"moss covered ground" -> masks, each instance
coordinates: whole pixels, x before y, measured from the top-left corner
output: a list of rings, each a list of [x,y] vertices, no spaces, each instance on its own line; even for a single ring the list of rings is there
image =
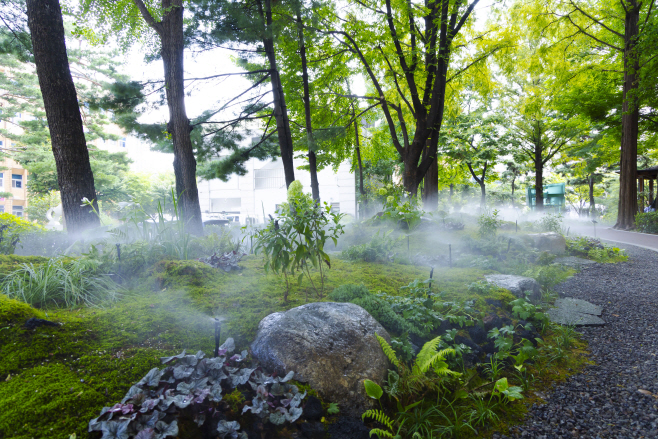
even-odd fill
[[[120,301],[104,308],[91,308],[38,310],[0,295],[0,435],[0,439],[60,438],[67,439],[75,433],[77,438],[87,438],[87,424],[102,408],[120,401],[131,385],[160,363],[159,357],[178,353],[182,350],[212,352],[214,316],[223,318],[222,338],[234,337],[239,347],[246,347],[254,336],[260,319],[273,312],[282,311],[313,301],[323,300],[337,286],[348,283],[363,284],[372,292],[380,291],[392,295],[401,294],[399,289],[415,279],[426,280],[429,276],[429,268],[396,263],[343,262],[334,252],[322,297],[318,297],[308,281],[301,283],[291,282],[289,302],[283,302],[285,283],[281,277],[265,272],[261,257],[249,255],[240,263],[242,270],[227,273],[196,261],[162,260],[132,279]],[[512,296],[502,292],[477,293],[468,289],[468,285],[481,279],[492,271],[479,268],[435,268],[433,290],[443,292],[445,300],[474,300],[481,305],[486,297],[510,301]],[[418,233],[410,237],[410,252],[445,253],[449,243],[444,240],[426,240]],[[0,256],[0,276],[25,262],[39,264],[48,259],[37,257]],[[31,316],[61,323],[59,327],[44,326],[33,330],[24,329],[23,324]],[[407,243],[401,241],[398,250],[404,253]]]
[[[119,302],[104,308],[91,308],[38,310],[0,294],[0,407],[0,438],[67,438],[74,433],[80,438],[87,437],[86,428],[88,421],[98,415],[102,407],[112,405],[121,399],[131,385],[159,363],[159,357],[176,353],[184,349],[211,352],[213,348],[213,315],[224,318],[222,338],[233,337],[243,347],[253,338],[260,320],[271,312],[282,311],[318,299],[308,283],[292,282],[288,303],[282,301],[285,283],[278,275],[264,273],[261,257],[248,255],[241,263],[243,270],[226,273],[196,261],[160,261],[135,280]],[[325,286],[325,295],[343,283],[365,284],[371,291],[399,295],[399,288],[416,279],[426,279],[429,274],[428,268],[397,264],[352,263],[333,258]],[[436,269],[434,289],[443,291],[448,299],[469,298],[467,285],[481,278],[487,271],[476,269]],[[0,257],[0,270],[5,273],[22,262],[43,263],[46,258]],[[33,330],[24,329],[23,324],[31,316],[61,323],[60,327],[41,326]]]

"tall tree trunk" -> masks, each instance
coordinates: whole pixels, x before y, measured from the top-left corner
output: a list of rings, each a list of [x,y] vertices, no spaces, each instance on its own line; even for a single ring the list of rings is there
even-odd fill
[[[311,116],[310,97],[308,71],[307,64],[305,42],[303,32],[303,25],[301,15],[297,14],[298,30],[298,36],[300,48],[300,54],[302,71],[303,87],[303,95],[305,115],[305,121],[307,136],[309,167],[311,180],[312,198],[318,202],[320,201],[319,186],[317,175],[317,162],[315,152],[315,143],[313,138],[312,121]]]
[[[590,174],[588,181],[589,193],[589,207],[590,217],[594,218],[595,214],[595,211],[596,207],[594,195],[594,175]]]
[[[355,117],[355,111],[353,106],[352,109],[352,116],[354,120],[355,138],[355,148],[357,157],[359,172],[359,190],[361,195],[365,198],[366,194],[364,189],[363,170],[362,161],[360,151],[360,146],[359,131],[358,122]]]
[[[634,217],[638,210],[637,199],[637,146],[639,127],[638,79],[639,69],[639,59],[636,48],[639,31],[639,18],[641,4],[634,0],[626,2],[627,8],[625,17],[624,54],[624,72],[622,122],[621,157],[620,182],[618,216],[615,228],[625,230],[631,229],[635,227]]]
[[[272,9],[271,0],[265,0],[265,10],[263,10],[263,5],[261,0],[257,0],[259,12],[266,24],[265,36],[263,40],[264,49],[270,66],[270,76],[272,88],[274,113],[277,129],[277,133],[284,170],[286,185],[287,187],[295,180],[293,158],[293,147],[290,126],[284,94],[277,65],[273,38],[271,34],[272,22]]]
[[[183,8],[180,1],[162,0],[163,9],[168,10],[161,21],[162,28],[161,39],[161,52],[164,68],[167,101],[170,119],[166,127],[172,138],[174,154],[174,171],[176,179],[176,191],[186,229],[190,234],[203,235],[203,229],[196,177],[196,161],[190,135],[191,129],[185,106],[184,73],[183,63],[184,59]]]
[[[84,197],[93,202],[94,208],[98,208],[94,183],[75,86],[71,76],[65,43],[65,36],[61,9],[58,0],[27,0],[28,26],[30,30],[38,79],[43,98],[57,171],[58,183],[60,188],[63,211],[68,233],[75,234],[83,230],[100,225],[100,220],[91,207],[81,205]]]
[[[432,211],[437,210],[438,206],[438,161],[436,157],[428,169],[423,179],[424,184],[422,193],[424,208],[427,211]]]
[[[452,183],[450,184],[449,201],[452,202],[452,200],[454,189],[454,184]]]
[[[512,208],[516,207],[515,206],[514,202],[515,186],[515,182],[516,176],[514,175],[512,180],[511,187],[511,200]]]
[[[536,198],[535,211],[540,212],[544,211],[543,183],[543,163],[541,159],[541,153],[539,156],[539,160],[535,159],[535,184]]]

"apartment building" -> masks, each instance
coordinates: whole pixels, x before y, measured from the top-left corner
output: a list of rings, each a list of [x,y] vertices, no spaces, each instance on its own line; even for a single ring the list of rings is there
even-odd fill
[[[11,193],[12,197],[0,197],[0,213],[10,213],[16,216],[25,218],[28,204],[27,182],[28,172],[12,159],[7,157],[0,160],[0,192]],[[0,151],[6,151],[11,150],[12,144],[11,140],[0,136]]]
[[[11,193],[12,197],[0,197],[0,213],[10,213],[19,217],[26,218],[26,209],[28,205],[27,179],[28,175],[28,171],[15,161],[4,154],[0,158],[0,192]],[[0,135],[0,152],[9,154],[16,145],[12,140]],[[5,130],[10,129],[15,129],[15,126],[5,120],[0,123],[0,127]],[[17,123],[25,116],[19,113],[12,118],[10,122]]]

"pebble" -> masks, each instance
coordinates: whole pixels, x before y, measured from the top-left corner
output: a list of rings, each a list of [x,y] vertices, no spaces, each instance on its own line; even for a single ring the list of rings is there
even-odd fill
[[[552,389],[543,389],[545,404],[535,404],[528,412],[523,425],[513,427],[508,435],[494,434],[495,439],[525,438],[564,439],[651,438],[658,436],[658,334],[656,330],[658,311],[658,252],[630,246],[624,247],[630,257],[628,261],[615,264],[593,264],[555,288],[565,296],[586,300],[603,308],[604,327],[578,328],[589,345],[590,359],[595,363]]]

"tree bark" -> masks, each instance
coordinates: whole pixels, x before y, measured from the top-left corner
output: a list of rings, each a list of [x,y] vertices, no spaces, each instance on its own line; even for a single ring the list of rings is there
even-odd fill
[[[428,169],[423,179],[424,186],[422,196],[425,211],[433,211],[438,209],[438,161],[436,157],[435,158],[431,165]]]
[[[516,177],[514,174],[514,176],[511,183],[511,200],[512,208],[516,207],[515,206],[514,202],[515,186],[515,181]]]
[[[320,201],[318,177],[317,176],[317,161],[315,151],[315,144],[313,136],[310,101],[309,81],[306,54],[305,42],[303,32],[303,25],[301,15],[297,14],[298,30],[298,36],[300,48],[300,54],[302,71],[303,89],[303,95],[305,115],[305,124],[307,136],[309,167],[311,182],[312,195],[314,200]]]
[[[295,180],[293,158],[293,147],[290,126],[284,94],[277,65],[273,38],[270,33],[272,25],[272,9],[271,0],[265,0],[265,10],[263,10],[263,5],[261,0],[257,0],[259,12],[266,25],[266,31],[263,40],[264,49],[270,66],[270,74],[272,89],[274,113],[277,129],[277,133],[284,170],[285,178],[287,187]]]
[[[188,232],[195,235],[203,235],[203,227],[196,178],[196,161],[190,135],[191,129],[185,106],[184,71],[183,65],[184,59],[183,9],[181,0],[162,0],[162,8],[168,10],[161,22],[162,27],[161,40],[161,53],[163,60],[167,101],[170,119],[167,127],[172,139],[174,154],[174,171],[176,179],[176,191],[178,199],[178,204],[182,212],[182,219]]]
[[[641,4],[636,1],[633,0],[626,2],[627,8],[625,16],[624,53],[624,72],[622,122],[621,157],[619,200],[617,221],[615,228],[624,230],[633,229],[635,225],[635,215],[638,211],[637,196],[637,147],[639,127],[639,118],[638,85],[639,59],[636,48],[639,31],[639,18]]]
[[[72,79],[66,49],[62,13],[58,0],[27,0],[28,26],[30,30],[37,73],[44,103],[55,161],[64,217],[69,235],[76,234],[86,229],[100,226],[100,220],[91,207],[82,205],[83,198],[89,199],[98,211],[93,174],[91,168],[75,86]]]
[[[539,153],[539,160],[535,160],[535,186],[536,196],[535,211],[540,212],[544,211],[543,188],[543,163],[541,160],[541,153]]]
[[[360,144],[359,133],[358,122],[355,118],[355,112],[353,107],[352,115],[354,120],[355,136],[355,148],[357,157],[359,172],[359,190],[361,195],[365,198],[366,194],[364,189],[363,170],[362,161],[360,151]]]
[[[594,175],[590,174],[588,181],[589,193],[589,209],[590,217],[594,218],[595,214],[596,204],[595,205],[594,190]]]
[[[478,177],[475,173],[470,163],[467,163],[468,168],[472,176],[480,187],[481,191],[481,195],[480,208],[484,209],[486,205],[486,188],[485,184],[486,172],[489,164],[485,163],[481,177]]]
[[[454,185],[452,182],[450,185],[449,197],[449,201],[452,202],[452,200],[454,189]]]

